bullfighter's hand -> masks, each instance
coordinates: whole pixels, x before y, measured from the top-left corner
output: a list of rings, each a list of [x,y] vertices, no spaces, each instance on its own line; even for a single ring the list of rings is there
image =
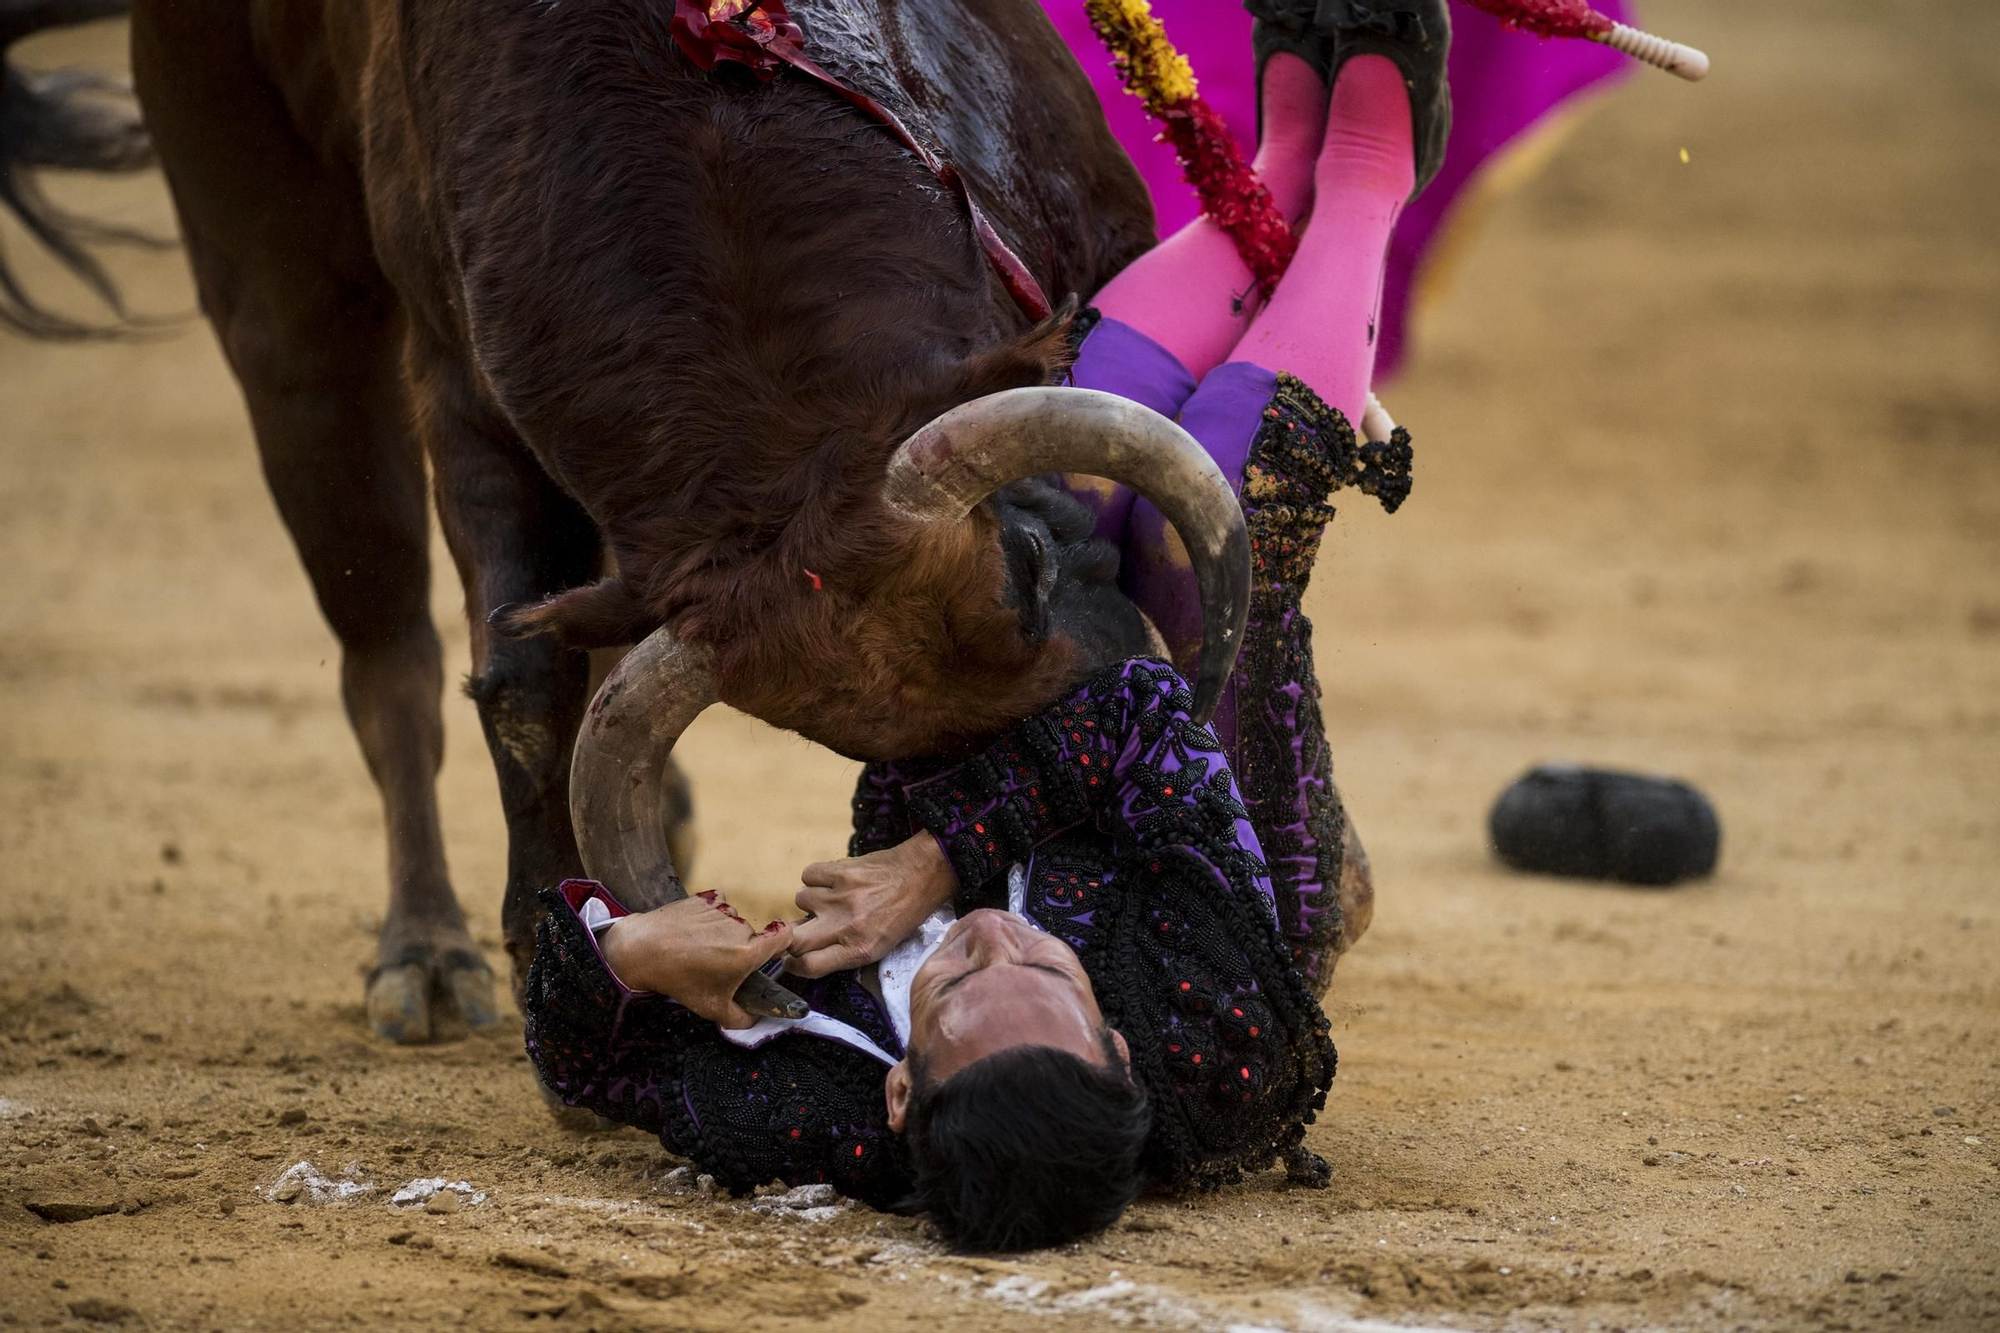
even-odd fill
[[[790,923],[774,922],[758,932],[715,894],[709,893],[685,898],[648,911],[620,918],[599,936],[606,962],[627,987],[667,995],[694,1012],[727,1028],[747,1028],[757,1020],[734,1002],[734,991],[750,973],[786,950],[794,938]]]
[[[896,846],[861,857],[809,864],[801,873],[803,887],[794,901],[812,917],[794,927],[786,970],[808,978],[876,962],[912,933],[925,918],[950,901],[957,887],[956,876],[936,839],[925,831]]]

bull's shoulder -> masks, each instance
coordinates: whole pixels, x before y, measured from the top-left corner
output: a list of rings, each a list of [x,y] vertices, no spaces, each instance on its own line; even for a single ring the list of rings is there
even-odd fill
[[[1154,241],[1154,218],[1147,188],[1110,131],[1088,79],[1036,0],[827,0],[809,7],[815,54],[891,106],[964,172],[994,224],[1052,294],[1093,293]]]

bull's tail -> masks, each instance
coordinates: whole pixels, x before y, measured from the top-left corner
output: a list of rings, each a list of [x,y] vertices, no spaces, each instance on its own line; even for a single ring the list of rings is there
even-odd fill
[[[44,308],[24,287],[0,250],[0,325],[31,336],[57,339],[102,336],[130,329],[120,294],[89,247],[106,242],[155,243],[145,235],[68,213],[47,200],[33,174],[35,169],[49,167],[111,172],[133,171],[152,164],[151,143],[124,87],[112,81],[80,71],[64,70],[38,75],[22,72],[5,59],[12,44],[38,31],[123,15],[132,0],[0,0],[0,205],[118,316],[118,323],[107,327],[80,322]]]

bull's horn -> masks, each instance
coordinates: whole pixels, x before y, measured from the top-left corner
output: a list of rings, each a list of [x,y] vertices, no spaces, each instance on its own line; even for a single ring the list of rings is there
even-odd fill
[[[1202,604],[1202,644],[1195,682],[1196,718],[1205,723],[1215,708],[1239,650],[1247,614],[1250,577],[1249,546],[1243,511],[1228,481],[1201,445],[1170,419],[1119,395],[1076,388],[1026,387],[984,396],[941,415],[908,438],[890,459],[884,494],[891,506],[924,522],[957,522],[1002,485],[1055,471],[1080,473],[1119,482],[1151,501],[1173,526],[1189,554]]]
[[[665,778],[668,758],[685,728],[717,698],[704,654],[677,641],[661,628],[633,648],[603,682],[587,713],[574,748],[570,778],[570,813],[585,871],[635,911],[653,908],[687,896],[673,865],[667,833],[674,801]],[[736,991],[735,1001],[750,1014],[801,1019],[809,1011],[805,1002],[761,973],[752,973]]]

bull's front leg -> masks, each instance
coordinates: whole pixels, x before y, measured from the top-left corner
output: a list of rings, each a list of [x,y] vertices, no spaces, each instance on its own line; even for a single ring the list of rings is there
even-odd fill
[[[370,1027],[383,1038],[412,1043],[431,1039],[449,1010],[475,1028],[497,1020],[491,972],[474,943],[447,874],[434,785],[443,750],[441,648],[429,611],[428,523],[423,455],[413,434],[400,358],[404,315],[381,269],[349,170],[319,160],[326,134],[302,135],[256,56],[248,5],[155,3],[138,4],[132,23],[133,65],[152,133],[167,171],[202,303],[245,393],[267,482],[340,649],[340,691],[355,735],[381,797],[388,849],[389,895],[365,1000]]]
[[[506,422],[467,389],[462,362],[441,356],[411,359],[421,429],[432,461],[435,499],[441,526],[463,585],[471,642],[471,670],[465,689],[477,707],[498,783],[508,835],[508,869],[501,921],[518,1001],[532,955],[539,917],[537,890],[582,873],[568,812],[570,754],[591,686],[589,654],[560,646],[552,637],[508,639],[490,629],[487,618],[500,605],[535,601],[594,577],[600,545],[592,523],[579,507],[556,487]]]

